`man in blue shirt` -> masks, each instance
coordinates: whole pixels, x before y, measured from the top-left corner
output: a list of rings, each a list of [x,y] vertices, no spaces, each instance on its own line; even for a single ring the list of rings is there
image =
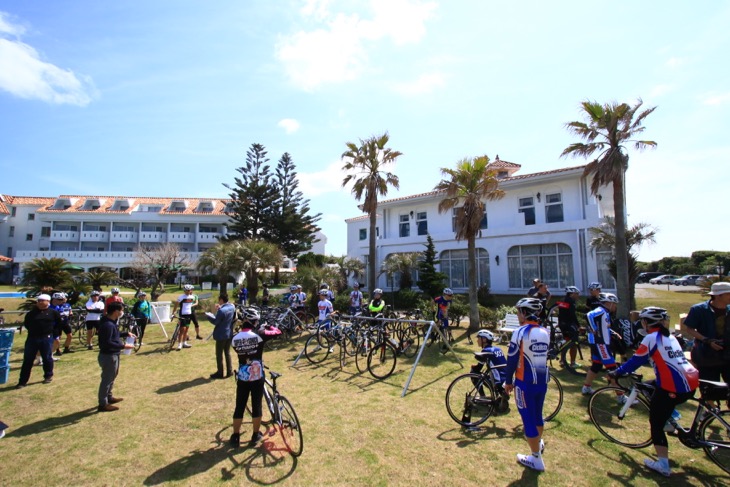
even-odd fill
[[[726,383],[730,383],[730,282],[716,282],[711,285],[710,297],[708,301],[692,306],[683,324],[683,331],[696,340],[692,352],[692,359],[699,371],[701,380],[720,381],[721,376]]]

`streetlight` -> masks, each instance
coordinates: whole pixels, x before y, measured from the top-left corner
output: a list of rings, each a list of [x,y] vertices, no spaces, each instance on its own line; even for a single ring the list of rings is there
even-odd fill
[[[723,265],[717,265],[715,269],[718,275],[718,278],[721,279],[724,274],[725,269]]]

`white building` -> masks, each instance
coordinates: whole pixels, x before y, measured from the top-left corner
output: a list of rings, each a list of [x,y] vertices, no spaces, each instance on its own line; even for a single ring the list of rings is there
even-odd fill
[[[613,197],[609,189],[597,196],[590,195],[590,182],[583,178],[584,165],[531,174],[515,175],[521,165],[499,160],[498,156],[491,166],[498,171],[500,187],[505,193],[504,199],[488,201],[480,235],[476,240],[478,259],[478,283],[489,287],[494,294],[520,293],[531,287],[533,278],[540,277],[548,284],[554,294],[560,295],[564,286],[575,285],[584,290],[590,281],[600,281],[607,290],[616,286],[605,265],[611,257],[610,251],[592,253],[588,245],[591,239],[589,228],[600,225],[604,217],[613,215]],[[376,262],[382,263],[390,254],[408,252],[423,252],[427,234],[431,234],[440,262],[440,270],[448,275],[447,286],[458,292],[467,291],[467,242],[455,240],[453,213],[440,214],[437,209],[443,193],[431,192],[386,200],[378,203],[376,254]],[[367,262],[369,218],[365,215],[347,219],[347,256]],[[397,277],[391,280],[382,275],[378,278],[378,286],[388,290],[398,281]]]
[[[200,254],[214,245],[226,232],[226,225],[230,220],[224,211],[231,200],[195,198],[160,198],[117,196],[85,196],[63,195],[56,197],[32,197],[0,195],[0,249],[0,266],[0,282],[10,282],[13,277],[20,275],[23,264],[39,257],[60,257],[87,270],[99,267],[118,269],[122,273],[130,264],[139,245],[151,248],[168,242],[175,243],[195,262]],[[326,237],[318,231],[312,252],[324,254]],[[284,265],[291,264],[288,258]]]

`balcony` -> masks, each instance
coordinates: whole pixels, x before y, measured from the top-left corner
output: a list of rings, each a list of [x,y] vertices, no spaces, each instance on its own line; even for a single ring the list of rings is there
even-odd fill
[[[111,242],[138,242],[138,232],[120,231],[113,231],[111,234]]]
[[[220,237],[224,235],[221,233],[201,232],[197,232],[197,243],[216,243]]]
[[[81,232],[81,242],[108,242],[109,238],[109,232],[103,231],[85,231],[87,230]]]
[[[168,242],[179,243],[193,243],[195,238],[195,233],[189,232],[176,232],[172,231],[168,233]]]
[[[136,252],[110,251],[17,251],[15,255],[14,261],[18,263],[24,263],[29,262],[36,258],[63,258],[76,265],[91,267],[102,265],[113,267],[124,267],[133,261]],[[188,258],[193,265],[200,256],[200,252],[182,252]]]
[[[139,235],[139,243],[146,242],[165,242],[165,238],[166,234],[165,232],[152,232],[142,231]]]
[[[72,242],[79,242],[79,231],[52,231],[50,236],[51,241]]]

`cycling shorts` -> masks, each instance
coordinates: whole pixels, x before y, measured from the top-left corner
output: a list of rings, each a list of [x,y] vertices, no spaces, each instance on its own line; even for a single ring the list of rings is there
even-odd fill
[[[547,389],[547,384],[529,384],[519,381],[515,381],[514,388],[515,403],[522,418],[525,436],[529,438],[537,437],[539,433],[537,428],[544,426],[543,411],[543,406]]]
[[[72,334],[72,329],[71,325],[67,322],[63,322],[61,326],[61,331],[66,334]]]
[[[179,323],[181,327],[189,327],[192,319],[192,315],[181,315],[179,318]]]
[[[559,328],[565,340],[570,340],[577,341],[579,336],[579,332],[577,324],[569,323],[571,324],[559,324]]]
[[[604,366],[609,370],[615,368],[616,366],[615,360],[613,354],[610,349],[610,346],[603,344],[590,344],[591,352],[591,358],[593,363],[591,370],[595,372],[600,372]]]

